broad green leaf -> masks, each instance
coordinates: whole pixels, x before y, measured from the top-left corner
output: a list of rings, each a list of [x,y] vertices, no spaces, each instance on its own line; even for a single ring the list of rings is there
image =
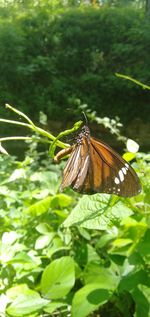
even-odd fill
[[[85,242],[80,245],[81,244],[77,244],[75,251],[75,259],[77,262],[81,267],[89,262],[93,261],[98,262],[100,261],[100,257],[93,246],[88,243]]]
[[[146,288],[145,286],[141,285],[138,286],[140,287],[133,289],[132,294],[133,298],[135,302],[135,317],[149,317],[150,315],[150,288]],[[147,294],[145,294],[144,290],[148,289],[146,290],[148,290]],[[147,295],[149,296],[146,296]]]
[[[94,247],[91,245],[86,243],[87,249],[87,263],[93,261],[99,261],[100,258]],[[81,256],[82,258],[82,253]]]
[[[38,182],[42,183],[43,187],[48,189],[50,195],[55,195],[58,190],[60,184],[60,180],[58,178],[58,174],[54,172],[50,171],[43,171],[41,172],[35,172],[35,173],[31,175],[30,180],[33,182]]]
[[[0,297],[0,316],[3,316],[1,317],[5,316],[5,312],[7,304],[9,303],[9,299],[5,294],[1,294]]]
[[[98,241],[96,245],[96,248],[101,248],[105,247],[108,243],[116,237],[118,233],[117,229],[116,232],[110,232],[102,235]]]
[[[51,233],[39,236],[36,241],[35,244],[35,250],[43,249],[44,247],[48,246],[51,241],[55,235],[55,233],[53,232]]]
[[[32,205],[28,208],[25,211],[25,212],[33,215],[36,216],[42,215],[43,213],[47,212],[50,206],[50,204],[52,197],[48,197],[46,198],[41,200]]]
[[[72,317],[78,317],[76,316],[84,317],[89,316],[89,314],[95,310],[100,306],[106,303],[109,299],[112,294],[112,293],[105,289],[102,289],[100,288],[98,283],[96,284],[92,283],[85,286],[78,291],[76,293],[73,299],[72,306]]]
[[[60,193],[62,194],[58,194],[53,197],[51,201],[51,207],[53,208],[57,208],[59,205],[61,208],[69,206],[72,202],[73,201],[72,197],[69,196],[65,194]]]
[[[150,229],[148,229],[145,234],[143,238],[141,239],[139,243],[138,248],[139,253],[143,256],[145,256],[149,257],[150,255]]]
[[[36,229],[39,233],[44,235],[45,234],[49,233],[53,230],[52,229],[47,223],[39,223],[36,227]]]
[[[89,241],[90,239],[91,241],[91,237],[88,231],[85,229],[81,227],[78,227],[78,230],[81,236],[85,239]]]
[[[62,250],[64,247],[64,245],[62,241],[59,237],[58,238],[57,236],[53,238],[50,245],[47,247],[47,256],[50,258],[52,255],[60,250]]]
[[[21,237],[22,236],[18,234],[14,231],[9,231],[11,232],[4,232],[2,236],[2,244],[7,245],[12,245],[15,241]]]
[[[78,279],[82,277],[82,271],[80,267],[76,261],[75,264],[75,278]]]
[[[68,256],[64,256],[50,263],[46,268],[43,273],[41,283],[41,288],[42,294],[45,298],[50,299],[57,299],[63,297],[67,294],[68,294],[71,289],[74,285],[75,281],[75,271],[74,262],[72,258]]]
[[[127,161],[129,162],[133,159],[135,158],[135,154],[130,152],[127,152],[123,154],[123,158]]]
[[[30,264],[35,266],[35,262],[34,261],[27,253],[23,252],[20,252],[16,254],[9,262],[10,263],[17,263]]]
[[[130,291],[137,287],[140,283],[141,284],[145,285],[150,286],[150,282],[147,272],[143,270],[138,270],[140,271],[133,271],[127,275],[122,277],[121,281],[118,287],[120,292],[124,290],[125,289]]]
[[[18,297],[16,297],[7,309],[7,313],[13,316],[23,316],[28,315],[28,317],[30,313],[33,313],[41,309],[48,304],[48,301],[46,299],[42,299],[38,293],[34,291],[28,289],[25,293],[26,294],[19,294]]]
[[[77,225],[85,228],[92,229],[106,230],[119,222],[126,217],[127,217],[132,214],[133,214],[133,211],[120,201],[117,202],[112,206],[109,205],[110,199],[110,195],[104,194],[94,194],[96,195],[82,197],[79,202],[68,217],[63,224],[66,228],[73,225]]]
[[[83,277],[86,285],[87,284],[93,283],[97,283],[99,284],[99,288],[111,290],[115,290],[120,280],[120,279],[110,268],[106,268],[99,265],[101,264],[93,263],[88,263],[84,270]]]
[[[51,314],[59,308],[61,307],[65,307],[68,305],[66,303],[59,301],[53,301],[55,302],[50,302],[44,309],[44,311],[50,314]]]
[[[9,299],[13,300],[21,294],[25,294],[28,293],[29,288],[28,287],[26,284],[21,284],[17,285],[8,289],[6,293],[6,295],[7,295]]]
[[[116,248],[119,247],[117,248],[123,247],[127,245],[131,244],[134,242],[130,239],[120,238],[117,239],[112,242],[112,247]]]

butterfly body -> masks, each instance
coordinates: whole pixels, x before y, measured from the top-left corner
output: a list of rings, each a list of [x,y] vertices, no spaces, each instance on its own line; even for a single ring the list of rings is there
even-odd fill
[[[116,152],[109,146],[102,141],[94,138],[90,136],[90,131],[88,127],[84,126],[76,139],[76,144],[72,148],[67,151],[71,153],[63,172],[63,179],[61,185],[61,190],[69,186],[70,186],[75,190],[81,193],[91,194],[96,193],[112,193],[121,196],[126,197],[130,197],[139,194],[141,190],[141,186],[137,175],[130,165]]]

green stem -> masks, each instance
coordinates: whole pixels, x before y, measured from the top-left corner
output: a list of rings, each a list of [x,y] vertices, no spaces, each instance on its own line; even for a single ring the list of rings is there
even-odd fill
[[[133,78],[132,77],[117,73],[115,73],[116,76],[122,78],[129,80],[140,86],[142,86],[143,89],[149,89],[150,91],[150,86],[146,85],[142,83],[137,80],[136,80]]]
[[[34,124],[29,117],[22,112],[13,107],[8,104],[6,104],[6,108],[8,108],[19,115],[20,116],[24,117],[27,121],[27,123],[28,121],[30,125],[34,126]]]
[[[8,137],[0,138],[0,142],[12,140],[32,140],[32,138],[30,137],[24,137],[18,136],[20,137],[17,136],[13,136],[15,137]]]
[[[79,129],[82,123],[84,122],[81,121],[79,121],[75,123],[73,127],[73,128],[66,130],[62,132],[55,138],[50,147],[49,152],[50,155],[53,159],[54,155],[55,149],[59,141],[58,140],[63,137],[69,135],[69,134],[74,132]],[[70,146],[71,145],[67,145],[66,147]]]
[[[14,124],[27,127],[28,128],[35,132],[36,132],[43,136],[48,138],[49,139],[53,141],[55,141],[56,138],[53,135],[46,131],[38,127],[34,124],[33,123],[28,124],[23,122],[19,122],[17,121],[11,120],[0,118],[0,122],[8,123],[10,124]],[[65,148],[69,146],[69,144],[64,143],[58,140],[57,142],[57,146],[59,146],[61,148]],[[21,112],[17,110],[16,109],[9,106],[9,108],[15,112],[20,115]],[[24,117],[28,118],[28,122],[32,122],[28,117],[24,115]]]
[[[30,125],[26,123],[16,121],[12,120],[11,120],[0,118],[0,122],[2,122],[14,124],[29,127],[27,128],[31,128],[31,125]]]

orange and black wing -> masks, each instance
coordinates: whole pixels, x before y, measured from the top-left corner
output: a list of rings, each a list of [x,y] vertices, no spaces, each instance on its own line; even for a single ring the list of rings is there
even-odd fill
[[[139,194],[141,190],[141,186],[137,175],[130,165],[117,153],[110,147],[104,143],[93,138],[90,138],[89,149],[89,164],[87,174],[85,179],[80,188],[77,187],[73,188],[80,192],[87,193],[95,193],[100,192],[109,193],[113,193],[121,196],[128,197],[134,196]]]
[[[113,149],[103,142],[90,137],[90,132],[88,127],[84,126],[81,132],[78,136],[76,145],[66,151],[71,153],[63,172],[63,177],[61,185],[61,190],[69,186],[70,186],[75,190],[82,193],[86,193],[90,194],[95,193],[113,193],[125,197],[129,197],[134,196],[139,194],[141,190],[141,186],[137,175],[130,165],[116,152]],[[58,156],[62,157],[64,154],[61,152]]]

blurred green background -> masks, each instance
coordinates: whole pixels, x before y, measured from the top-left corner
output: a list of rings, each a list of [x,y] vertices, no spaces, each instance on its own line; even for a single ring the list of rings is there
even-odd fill
[[[150,94],[148,90],[144,90],[139,86],[131,82],[114,76],[116,72],[130,76],[148,85],[150,81],[150,24],[149,1],[135,1],[127,0],[113,1],[107,0],[103,1],[93,0],[86,1],[70,0],[0,0],[0,94],[1,106],[8,103],[31,116],[34,121],[38,120],[40,110],[48,115],[50,129],[54,132],[71,125],[74,120],[81,118],[78,108],[80,104],[87,104],[91,110],[96,110],[98,115],[102,117],[106,116],[112,118],[119,116],[125,127],[126,135],[135,138],[146,150],[149,144],[148,134],[150,118],[149,106],[150,102]],[[1,134],[10,133],[7,126],[2,125]],[[7,111],[1,107],[1,116]]]

